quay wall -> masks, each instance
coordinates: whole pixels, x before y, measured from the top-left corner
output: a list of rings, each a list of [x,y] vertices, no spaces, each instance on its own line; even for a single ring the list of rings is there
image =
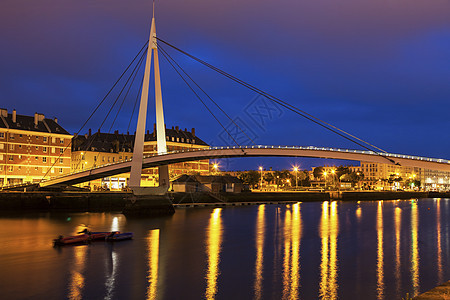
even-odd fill
[[[304,202],[338,200],[343,201],[365,201],[388,200],[420,198],[450,198],[450,193],[422,192],[397,192],[353,191],[351,192],[346,191],[342,192],[247,192],[236,194],[231,193],[221,194],[217,197],[207,193],[169,193],[169,197],[174,204],[193,203],[215,203],[226,202],[231,203],[246,202],[251,203],[270,202],[299,201]],[[129,201],[133,199],[132,193],[128,192],[0,192],[0,211],[16,210],[38,210],[47,211],[51,210],[84,211],[123,211]]]

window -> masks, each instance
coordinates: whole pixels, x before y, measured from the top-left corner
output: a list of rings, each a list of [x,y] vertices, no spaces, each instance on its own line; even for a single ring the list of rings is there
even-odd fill
[[[24,136],[21,134],[19,134],[19,137],[22,138]]]
[[[4,148],[4,144],[2,143],[0,143],[0,150],[3,150]]]
[[[54,168],[51,168],[51,173],[54,173]]]
[[[115,157],[114,158],[113,156],[112,161],[115,162]]]
[[[47,151],[47,147],[43,147],[43,152],[46,153]]]
[[[37,172],[39,169],[39,167],[36,166],[35,169]]]
[[[13,166],[9,166],[8,169],[9,172],[13,172],[14,169]]]
[[[3,166],[0,166],[0,171],[3,171]]]
[[[23,148],[22,147],[22,145],[19,145],[19,149]]]
[[[22,155],[19,155],[18,158],[21,159],[22,159]]]
[[[21,170],[21,166],[18,166],[18,170],[20,171]]]
[[[0,138],[2,138],[2,140],[5,136],[4,132],[0,132]]]
[[[110,162],[110,157],[108,157],[108,162]]]
[[[36,156],[35,159],[36,160],[38,160],[40,158]]]
[[[59,171],[59,173],[63,173],[63,168],[60,168]]]
[[[3,154],[0,154],[0,160],[3,160]]]
[[[106,157],[102,156],[102,162],[105,162],[105,158]]]
[[[63,164],[63,158],[60,158],[59,160],[60,164]]]
[[[9,150],[14,150],[14,144],[10,144]]]
[[[39,149],[39,147],[37,145],[36,148],[37,152]]]
[[[61,155],[64,151],[64,149],[62,148],[60,148],[60,153]]]
[[[60,144],[64,144],[64,139],[62,138],[60,138]]]
[[[174,141],[175,140],[173,136],[171,140]]]
[[[47,157],[43,157],[43,163],[46,163],[47,161]]]
[[[52,143],[56,143],[56,138],[54,137],[52,137]]]
[[[177,142],[179,142],[179,137],[177,137]]]
[[[47,137],[43,137],[43,142],[47,142]]]
[[[97,156],[94,156],[94,162],[98,161],[97,160]]]
[[[52,153],[55,153],[55,148],[54,147],[50,148],[52,149]]]
[[[13,161],[13,155],[9,155],[9,160],[12,161]]]
[[[14,138],[14,134],[12,133],[10,133],[10,139],[13,140]]]

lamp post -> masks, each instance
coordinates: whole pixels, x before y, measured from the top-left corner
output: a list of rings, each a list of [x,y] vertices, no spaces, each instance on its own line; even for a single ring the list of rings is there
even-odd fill
[[[296,191],[298,186],[297,176],[298,168],[296,165],[293,169],[295,173],[296,184],[295,188],[296,186]]]
[[[260,190],[262,190],[262,186],[263,174],[263,167],[261,166],[259,167],[260,173]]]
[[[328,175],[327,171],[324,171],[323,174],[325,178],[325,190],[327,186],[327,173]]]

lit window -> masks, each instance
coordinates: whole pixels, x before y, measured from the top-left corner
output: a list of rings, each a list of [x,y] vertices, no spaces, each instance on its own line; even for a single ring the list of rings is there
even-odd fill
[[[12,161],[13,159],[13,155],[9,155],[9,160]]]
[[[12,167],[14,166],[9,166],[8,169],[9,172],[12,172],[14,168]]]
[[[47,153],[45,152],[47,152],[47,147],[43,147],[43,152]]]
[[[14,144],[10,144],[9,150],[14,150]]]
[[[54,137],[52,137],[52,143],[56,143],[56,138]]]
[[[64,151],[64,149],[62,148],[60,148],[60,153],[61,155]]]
[[[62,137],[60,140],[60,144],[64,144],[64,139]]]
[[[60,164],[63,164],[63,158],[60,158],[59,160]]]
[[[22,159],[22,155],[19,155],[18,158],[21,159]]]
[[[2,143],[0,143],[0,150],[3,150],[4,148],[4,144]]]
[[[59,171],[61,173],[63,173],[63,168],[60,168]]]
[[[0,154],[0,160],[3,160],[3,154]]]

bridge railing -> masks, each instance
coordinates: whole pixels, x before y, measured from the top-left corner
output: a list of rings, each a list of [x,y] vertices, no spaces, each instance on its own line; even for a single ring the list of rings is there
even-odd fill
[[[327,147],[305,146],[288,146],[254,145],[249,146],[243,146],[239,147],[235,146],[227,146],[211,147],[192,149],[186,149],[175,151],[165,152],[161,154],[154,153],[145,156],[142,158],[149,158],[151,157],[168,155],[177,153],[194,152],[201,152],[215,150],[238,149],[297,149],[302,150],[325,151],[329,151],[345,153],[353,153],[375,155],[379,155],[389,157],[400,158],[407,159],[450,164],[450,160],[415,156],[389,153],[378,153],[371,151],[348,149],[344,149]],[[120,164],[132,161],[132,157],[131,159],[122,160],[115,162],[109,163],[71,172],[67,174],[59,175],[53,178],[42,180],[45,181],[52,180],[81,173],[90,171],[112,165]]]

